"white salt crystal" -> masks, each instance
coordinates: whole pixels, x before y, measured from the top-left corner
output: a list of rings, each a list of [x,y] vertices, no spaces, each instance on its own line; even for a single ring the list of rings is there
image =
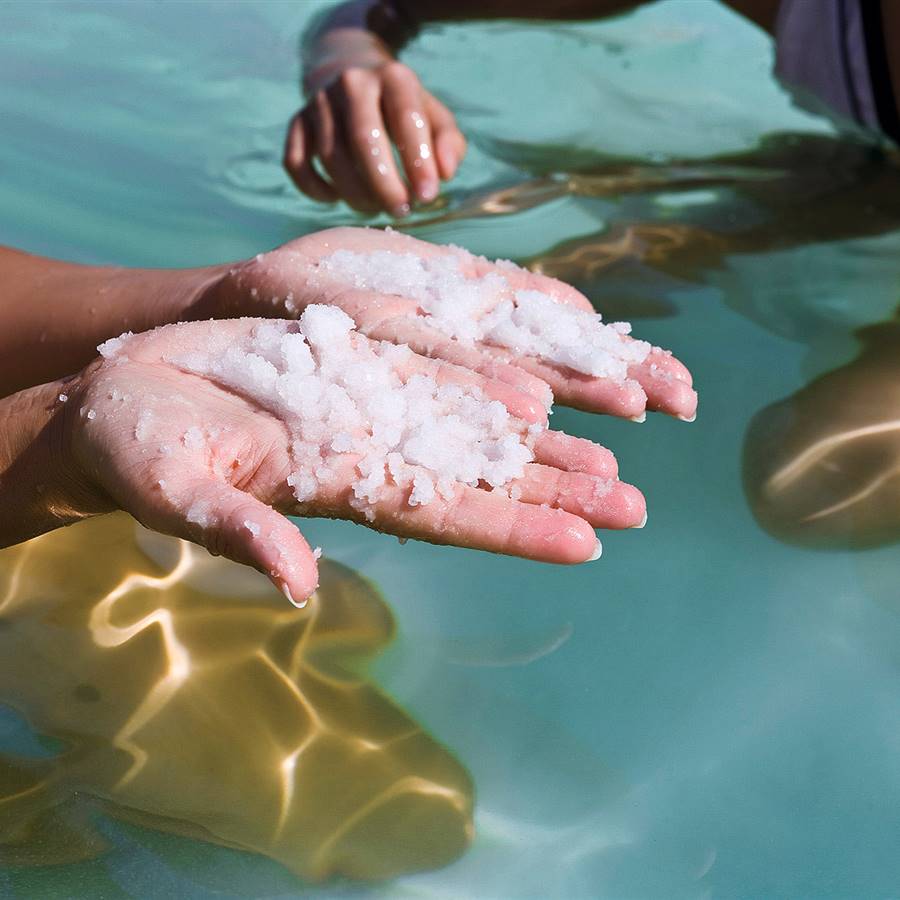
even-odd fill
[[[206,441],[203,432],[198,426],[191,426],[185,433],[182,438],[184,444],[187,449],[193,451],[198,451],[206,447]]]
[[[112,359],[116,357],[126,342],[127,338],[131,337],[133,333],[129,331],[124,333],[118,337],[110,339],[98,346],[99,353],[106,359]]]
[[[139,414],[137,422],[134,431],[135,438],[140,441],[145,441],[151,436],[154,417],[152,411],[148,409],[143,409]]]
[[[209,501],[196,501],[187,509],[186,516],[187,521],[205,528],[210,524],[210,517],[211,507]]]
[[[411,507],[432,502],[438,496],[452,499],[459,484],[501,486],[511,479],[521,477],[525,465],[533,459],[530,447],[543,426],[525,428],[500,402],[487,398],[477,387],[438,383],[430,376],[416,373],[404,381],[398,372],[410,355],[408,348],[358,339],[351,319],[338,308],[315,305],[306,308],[299,321],[260,321],[248,336],[231,344],[223,354],[199,349],[166,360],[186,370],[204,375],[269,410],[285,423],[289,432],[291,467],[287,480],[300,504],[314,500],[321,488],[349,466],[345,459],[350,453],[355,470],[350,503],[371,520],[375,506],[391,489],[403,488]],[[205,448],[208,434],[193,425],[182,438],[187,449]]]
[[[257,537],[260,533],[260,527],[257,523],[250,520],[244,520],[242,524],[250,533],[253,537]]]
[[[408,500],[409,506],[416,506],[429,503],[435,498],[435,491],[434,482],[424,469],[419,469],[415,474],[413,478],[413,489]]]
[[[96,418],[97,412],[93,409],[89,409],[87,412],[86,416],[88,420],[92,420]]]
[[[483,342],[510,350],[517,355],[535,356],[582,373],[621,382],[628,378],[628,366],[644,362],[652,348],[647,342],[623,339],[632,331],[628,323],[603,324],[600,315],[560,301],[538,290],[513,290],[506,277],[497,270],[469,278],[463,269],[475,270],[477,259],[458,247],[451,252],[423,258],[417,254],[382,250],[364,254],[340,249],[321,260],[320,270],[336,275],[360,289],[398,295],[415,300],[427,324],[463,344]],[[498,266],[504,273],[524,272],[507,260]]]
[[[64,403],[68,401],[68,397],[65,393],[60,393],[58,398],[60,402]]]
[[[317,546],[313,551],[313,558],[316,560],[320,559],[322,555],[322,548]]]

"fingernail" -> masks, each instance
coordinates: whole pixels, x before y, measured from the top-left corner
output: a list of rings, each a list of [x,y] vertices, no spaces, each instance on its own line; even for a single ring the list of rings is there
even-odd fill
[[[644,423],[647,417],[646,410],[641,413],[641,414],[637,416],[631,417],[631,421],[638,423]]]
[[[291,604],[297,608],[300,609],[304,608],[307,604],[307,598],[300,601],[295,600],[289,587],[286,582],[282,582],[281,588],[282,592]]]
[[[598,540],[597,540],[595,549],[592,554],[587,561],[594,561],[600,558],[602,554],[602,543]]]
[[[647,523],[648,519],[648,514],[646,509],[644,515],[640,523],[632,527],[636,529],[641,529],[645,527]]]
[[[681,416],[677,416],[678,419],[684,422],[690,423],[695,421],[697,417],[696,410],[693,415],[689,417]]]
[[[436,180],[428,179],[421,184],[419,188],[419,194],[422,201],[429,202],[433,200],[438,196],[439,186]]]

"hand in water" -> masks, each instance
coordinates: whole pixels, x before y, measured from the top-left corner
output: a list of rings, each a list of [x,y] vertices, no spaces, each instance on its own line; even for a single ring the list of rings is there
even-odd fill
[[[284,154],[284,166],[299,190],[316,200],[330,203],[342,198],[354,209],[371,213],[384,209],[396,216],[406,215],[414,201],[433,201],[439,192],[439,180],[451,179],[465,153],[466,143],[451,112],[422,86],[413,70],[385,54],[372,49],[345,67],[331,59],[312,80],[310,99],[289,125]],[[404,172],[399,172],[394,155],[396,145]],[[319,173],[313,163],[317,158],[328,178]]]
[[[545,398],[548,383],[559,403],[590,411],[640,419],[646,410],[659,411],[690,421],[696,414],[697,400],[687,368],[667,352],[656,348],[641,364],[630,366],[625,382],[590,376],[540,358],[526,356],[482,342],[467,347],[428,324],[416,299],[362,289],[350,278],[343,278],[322,268],[321,262],[339,249],[364,254],[388,250],[427,259],[458,255],[465,276],[476,277],[494,272],[505,277],[510,293],[519,290],[541,291],[562,302],[593,313],[591,303],[578,291],[560,281],[465,254],[454,248],[436,245],[393,232],[354,228],[337,228],[309,235],[231,269],[208,293],[200,308],[200,316],[226,317],[231,315],[296,316],[311,302],[337,305],[353,318],[359,330],[371,338],[409,344],[417,353],[457,364]]]
[[[618,480],[614,456],[598,444],[545,430],[534,444],[534,462],[525,466],[523,478],[511,484],[516,501],[501,490],[490,491],[457,484],[449,500],[438,495],[428,504],[409,506],[408,490],[389,483],[371,510],[371,521],[351,502],[356,458],[343,453],[339,477],[319,487],[313,499],[299,507],[286,480],[292,467],[289,435],[283,421],[247,397],[165,361],[198,347],[225,347],[245,339],[259,323],[249,319],[168,326],[131,338],[117,357],[93,363],[67,387],[63,432],[64,458],[75,461],[68,480],[93,511],[126,510],[151,529],[198,542],[212,552],[259,569],[296,602],[308,597],[318,584],[316,556],[295,526],[277,512],[350,519],[394,535],[559,563],[577,563],[592,559],[599,548],[592,529],[637,527],[645,518],[645,500],[637,489]],[[524,433],[529,424],[546,421],[543,407],[515,386],[410,353],[400,375],[401,380],[414,373],[429,374],[440,382],[479,387],[485,394],[504,403]]]

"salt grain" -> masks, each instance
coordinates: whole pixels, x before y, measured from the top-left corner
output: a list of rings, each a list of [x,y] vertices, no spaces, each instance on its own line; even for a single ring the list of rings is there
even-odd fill
[[[479,341],[507,349],[518,355],[535,356],[582,373],[623,383],[628,377],[628,366],[643,363],[653,348],[647,342],[625,339],[632,327],[627,323],[604,324],[600,315],[557,300],[553,296],[537,290],[514,290],[504,273],[525,273],[509,261],[479,277],[465,272],[476,268],[477,259],[460,248],[452,248],[452,252],[426,257],[417,254],[381,250],[366,254],[339,249],[320,261],[320,269],[354,285],[357,289],[397,295],[415,300],[427,324],[468,347]]]
[[[353,472],[351,504],[371,520],[375,505],[399,487],[404,490],[409,506],[428,504],[438,496],[450,499],[460,484],[500,487],[523,474],[524,466],[533,459],[531,448],[542,427],[526,429],[499,401],[488,399],[478,387],[437,383],[432,376],[418,373],[404,379],[396,371],[410,358],[409,348],[357,339],[352,320],[338,308],[316,305],[307,308],[299,321],[260,321],[246,337],[232,342],[222,353],[195,347],[190,353],[166,359],[170,363],[213,380],[271,411],[288,426],[292,467],[287,480],[300,504],[313,500],[325,483]],[[189,450],[207,446],[203,432],[195,426],[184,433],[183,442]]]

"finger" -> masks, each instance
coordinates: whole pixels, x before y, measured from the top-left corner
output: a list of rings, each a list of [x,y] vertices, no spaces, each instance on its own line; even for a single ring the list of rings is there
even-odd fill
[[[569,471],[593,475],[603,479],[615,479],[618,475],[618,465],[614,454],[606,448],[589,440],[568,435],[563,432],[548,430],[539,435],[533,447],[534,458],[536,463]]]
[[[327,91],[318,91],[309,107],[316,143],[316,152],[340,196],[353,208],[365,212],[376,212],[379,208],[378,203],[361,177],[345,146],[346,137],[342,127],[333,114],[331,97]]]
[[[678,360],[671,352],[658,347],[654,347],[642,365],[651,369],[655,369],[687,384],[692,387],[692,375],[685,365]]]
[[[418,305],[413,301],[409,301],[409,309],[392,311],[400,314],[379,319],[361,314],[357,322],[360,329],[371,338],[407,345],[418,355],[436,359],[441,359],[493,379],[504,382],[529,394],[547,410],[552,403],[553,397],[546,383],[512,363],[498,358],[475,346],[468,347],[426,324],[422,316],[417,315]]]
[[[439,181],[437,167],[434,157],[431,126],[426,113],[421,86],[413,71],[399,62],[385,67],[383,77],[382,109],[391,136],[398,149],[408,179],[417,199],[426,202],[433,200],[439,192]]]
[[[346,113],[346,130],[357,168],[367,183],[368,190],[379,202],[380,206],[399,217],[408,213],[410,204],[409,194],[396,166],[393,152],[381,114],[378,82],[371,78],[360,84],[353,97],[349,98]]]
[[[299,531],[289,520],[266,504],[226,483],[209,479],[190,484],[177,494],[174,503],[177,516],[175,533],[201,544],[215,555],[222,555],[236,562],[249,565],[268,576],[273,583],[295,605],[302,606],[318,585],[318,568],[313,552]]]
[[[550,466],[526,465],[524,474],[509,485],[510,496],[525,503],[543,504],[572,513],[588,522],[595,528],[643,528],[647,515],[647,505],[641,492],[635,487],[622,481],[599,478],[579,472],[564,472]]]
[[[412,353],[397,367],[397,374],[404,382],[416,374],[426,375],[434,378],[438,385],[454,384],[463,387],[474,388],[481,391],[490,399],[499,401],[507,408],[510,414],[528,424],[547,424],[547,409],[530,394],[502,381],[491,379],[469,369],[438,359],[432,359]]]
[[[435,158],[441,180],[448,180],[453,177],[466,152],[467,142],[457,125],[453,114],[433,96],[426,94],[425,101],[425,110],[431,125]]]
[[[322,202],[333,202],[338,199],[337,192],[313,168],[311,155],[314,144],[309,125],[302,113],[298,113],[291,121],[286,138],[283,161],[284,167],[293,182],[300,191],[315,200]]]
[[[389,533],[444,545],[452,545],[555,563],[574,564],[598,558],[600,546],[589,523],[582,518],[562,510],[514,501],[500,491],[487,491],[458,484],[451,499],[446,500],[439,495],[428,504],[412,507],[408,505],[409,488],[388,484],[381,489],[381,498],[371,506],[371,522],[352,502],[352,473],[348,472],[344,478],[336,479],[320,491],[325,514],[351,519]],[[340,482],[345,483],[343,488],[333,487]]]
[[[514,480],[509,486],[510,496],[529,504],[545,504],[571,513],[585,520],[595,528],[623,529],[643,526],[646,518],[646,504],[643,495],[636,487],[621,481],[604,479],[588,474],[568,472],[556,468],[535,464],[528,464],[522,478]]]
[[[651,368],[645,364],[641,366],[630,367],[629,372],[642,386],[647,396],[647,409],[669,414],[685,421],[693,421],[696,417],[698,402],[697,394],[688,383],[669,374]]]
[[[616,381],[594,377],[571,369],[550,364],[536,358],[523,356],[516,360],[516,364],[547,383],[558,403],[588,412],[601,413],[642,421],[646,414],[647,396],[641,384],[634,378]],[[489,348],[493,354],[497,348]]]
[[[348,311],[367,336],[376,339],[408,344],[418,355],[433,358],[441,358],[490,377],[505,381],[527,391],[547,409],[554,399],[564,405],[592,412],[597,412],[640,420],[646,415],[647,397],[640,383],[635,378],[619,382],[602,379],[544,362],[534,357],[515,356],[507,349],[485,345],[467,348],[427,325],[411,310],[392,317],[380,318],[362,313],[358,319]],[[512,369],[517,369],[521,374],[513,374]],[[548,396],[548,385],[552,394]]]
[[[560,303],[571,305],[588,312],[595,313],[596,311],[588,298],[572,286],[556,279],[539,273],[534,273],[515,265],[494,262],[483,257],[466,254],[460,260],[464,272],[472,277],[481,277],[490,273],[500,274],[506,281],[512,294],[520,290],[537,291],[548,295]]]

